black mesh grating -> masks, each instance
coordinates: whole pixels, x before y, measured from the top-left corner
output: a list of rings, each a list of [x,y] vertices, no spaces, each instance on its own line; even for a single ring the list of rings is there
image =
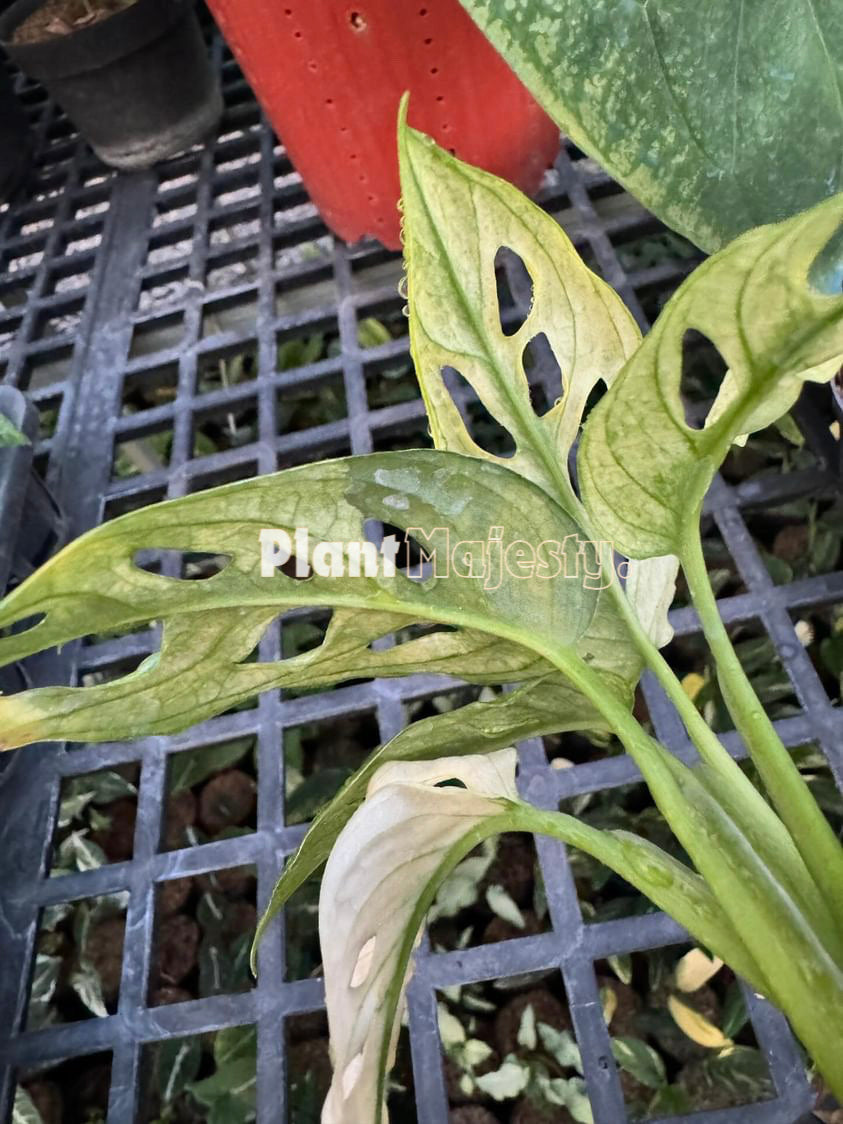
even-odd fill
[[[102,168],[36,87],[18,82],[40,141],[33,190],[25,201],[0,211],[0,363],[6,381],[29,392],[42,420],[35,461],[68,517],[72,534],[144,504],[327,456],[428,443],[423,405],[412,380],[398,284],[400,260],[371,243],[349,248],[330,237],[231,59],[216,43],[228,108],[217,140],[148,173],[117,177]],[[110,1058],[109,1122],[140,1120],[146,1046],[235,1025],[258,1026],[258,1122],[285,1120],[285,1022],[322,1006],[321,980],[288,978],[282,929],[277,925],[263,946],[260,977],[256,987],[170,1006],[149,1005],[158,889],[168,880],[243,866],[255,867],[259,908],[265,903],[282,865],[305,834],[302,824],[286,826],[282,739],[301,724],[360,716],[387,739],[405,725],[407,705],[453,686],[442,676],[416,676],[405,680],[363,683],[294,698],[270,691],[252,707],[218,717],[176,737],[90,747],[32,747],[13,754],[0,778],[3,863],[0,1062],[3,1066],[0,1118],[7,1118],[19,1070],[89,1054]],[[419,1124],[444,1124],[448,1116],[436,1014],[438,989],[545,969],[562,972],[596,1121],[627,1119],[599,999],[594,963],[607,956],[681,942],[684,931],[661,913],[586,924],[563,847],[541,839],[537,844],[553,928],[535,936],[432,955],[424,946],[410,989],[409,1025]],[[799,408],[816,466],[785,475],[761,474],[735,486],[718,481],[707,508],[746,589],[719,601],[726,622],[761,622],[793,684],[799,707],[777,724],[787,744],[818,743],[842,784],[841,716],[794,631],[793,614],[841,600],[843,573],[822,574],[775,586],[746,526],[748,516],[798,497],[835,494],[837,454],[821,401],[805,400]],[[639,258],[636,244],[663,229],[589,160],[571,148],[563,153],[541,196],[589,262],[618,289],[643,327],[694,264],[693,256],[673,253],[656,263]],[[128,893],[121,978],[113,1014],[26,1032],[25,1021],[38,925],[47,906],[121,892]],[[255,831],[213,843],[167,851],[161,844],[168,768],[175,756],[237,737],[254,738],[259,779]],[[62,780],[125,763],[138,765],[137,819],[131,858],[58,878],[48,877],[53,832]],[[770,1064],[778,1096],[772,1101],[708,1114],[710,1122],[792,1124],[812,1103],[797,1049],[781,1016],[749,995],[756,1037]],[[540,806],[630,783],[639,775],[625,755],[556,770],[538,740],[521,746],[521,791]],[[114,674],[136,664],[157,645],[154,629],[139,634],[77,644],[28,667],[36,683]],[[645,682],[646,701],[660,737],[679,755],[691,752],[674,712],[653,682]],[[313,422],[308,396],[331,387],[331,415]],[[261,643],[261,658],[279,658],[284,640],[283,621]],[[372,341],[361,327],[370,316],[395,327],[393,339]],[[679,637],[697,633],[693,611],[679,608],[673,618]],[[389,368],[395,391],[385,395],[375,375]],[[726,734],[728,748],[740,755],[739,741]]]

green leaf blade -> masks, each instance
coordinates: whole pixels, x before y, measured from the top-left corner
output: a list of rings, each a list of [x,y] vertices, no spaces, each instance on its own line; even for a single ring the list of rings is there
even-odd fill
[[[491,647],[487,675],[497,666],[498,682],[516,679],[561,645],[575,644],[595,615],[599,592],[582,580],[576,524],[545,492],[500,465],[442,452],[420,451],[412,455],[384,454],[307,466],[131,513],[76,540],[0,604],[0,627],[39,613],[45,618],[29,631],[0,638],[0,662],[84,635],[159,619],[164,624],[162,648],[130,675],[102,688],[46,688],[0,699],[0,745],[7,747],[46,737],[97,740],[176,730],[227,708],[233,700],[295,679],[296,670],[313,671],[318,655],[292,665],[254,663],[249,658],[267,626],[286,608],[298,606],[338,608],[373,615],[369,626],[353,623],[353,636],[334,636],[331,670],[321,669],[332,680],[361,674],[360,650],[402,618],[407,622],[428,621],[471,632],[466,651],[471,651],[474,633],[490,633],[506,643]],[[304,582],[278,572],[261,576],[260,529],[308,527],[312,551],[319,542],[359,543],[366,540],[365,525],[375,519],[407,529],[441,528],[448,541],[448,574],[420,581],[401,573],[334,577],[314,574]],[[544,543],[554,536],[559,549],[558,573],[536,581],[530,599],[524,600],[522,582],[492,560],[501,553],[489,541],[494,527],[510,542]],[[212,578],[198,582],[178,581],[138,569],[134,554],[149,548],[228,555],[229,564]],[[460,542],[477,549],[489,576],[473,577],[457,552]],[[440,654],[461,658],[460,647],[445,639]],[[377,668],[389,665],[382,652],[362,660]],[[407,671],[414,653],[403,663],[400,645],[395,670]],[[102,570],[110,572],[109,596],[103,599]]]
[[[558,223],[506,182],[458,160],[404,122],[399,121],[399,150],[404,221],[404,255],[408,283],[411,348],[436,447],[494,461],[502,458],[480,447],[464,421],[444,378],[446,368],[462,375],[494,419],[511,436],[516,451],[503,459],[510,469],[541,485],[571,512],[575,506],[566,464],[587,398],[599,380],[609,382],[638,345],[641,333],[624,304],[609,286],[587,268]],[[532,302],[522,323],[511,333],[502,329],[495,273],[497,251],[503,247],[520,257],[532,281]],[[525,365],[525,348],[538,335],[546,337],[563,375],[559,399],[540,417],[533,408]]]
[[[786,218],[843,188],[843,12],[835,0],[714,1],[692,6],[671,0],[518,0],[462,0],[464,6],[560,128],[664,221],[711,253],[750,227]]]
[[[806,380],[828,381],[843,358],[843,297],[815,289],[810,278],[815,261],[843,225],[843,193],[788,221],[753,230],[704,263],[672,296],[645,342],[589,417],[577,460],[585,505],[598,529],[619,550],[635,559],[683,553],[684,536],[697,524],[698,509],[720,463],[738,435],[764,427],[791,408]],[[700,332],[716,345],[729,370],[703,429],[696,429],[687,424],[680,394],[684,336],[690,328]]]

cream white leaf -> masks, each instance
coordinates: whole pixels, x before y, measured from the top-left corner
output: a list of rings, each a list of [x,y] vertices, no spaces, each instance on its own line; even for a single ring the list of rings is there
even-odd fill
[[[326,866],[320,895],[319,924],[325,979],[326,1000],[333,1053],[334,1077],[322,1114],[323,1124],[364,1124],[381,1121],[382,1069],[391,1063],[399,1026],[399,1001],[409,956],[420,924],[419,903],[430,900],[447,867],[462,858],[461,845],[471,848],[474,830],[488,823],[504,821],[507,805],[515,799],[515,750],[507,749],[488,756],[386,764],[371,780],[366,799],[343,828]],[[465,787],[437,787],[447,780],[460,781]]]
[[[674,554],[642,560],[630,560],[627,568],[626,594],[646,634],[658,648],[663,647],[673,639],[673,630],[668,621],[668,613],[675,594],[679,560]]]

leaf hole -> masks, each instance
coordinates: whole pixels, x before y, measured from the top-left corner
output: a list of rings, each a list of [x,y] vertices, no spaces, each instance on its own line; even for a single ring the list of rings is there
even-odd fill
[[[313,571],[307,559],[300,559],[293,554],[287,561],[278,567],[279,572],[283,574],[287,577],[299,581],[306,581],[313,577]]]
[[[355,31],[360,32],[364,31],[367,26],[367,21],[361,12],[355,10],[350,13],[349,20],[351,26]]]
[[[0,630],[0,635],[19,635],[23,633],[29,632],[43,623],[46,619],[46,613],[38,613],[17,621],[7,629]]]
[[[431,533],[431,538],[422,543],[399,527],[384,523],[377,550],[382,551],[384,539],[395,537],[397,548],[395,555],[395,568],[413,580],[425,581],[436,576],[436,572],[446,573],[448,560],[443,544],[437,544],[435,536]]]
[[[492,455],[502,458],[512,457],[515,452],[515,443],[511,434],[489,411],[479,399],[474,389],[462,375],[451,367],[445,367],[442,372],[445,385],[462,417],[471,438],[479,448]]]
[[[512,336],[519,331],[529,316],[533,305],[534,293],[533,280],[522,258],[508,246],[501,246],[495,255],[494,266],[496,279],[501,330],[505,336]]]
[[[453,778],[437,782],[433,787],[442,788],[452,788],[467,789],[466,784],[461,780],[457,778]]]
[[[693,329],[685,331],[682,342],[682,360],[680,384],[680,393],[686,423],[690,429],[699,430],[703,428],[708,415],[721,387],[726,370],[726,364],[713,343],[703,334]]]
[[[808,279],[813,288],[823,295],[838,296],[843,292],[843,227],[841,227],[815,257],[808,271]]]
[[[537,416],[544,416],[564,395],[564,387],[561,369],[548,339],[545,333],[539,333],[528,342],[522,354],[522,360],[529,387],[531,403]]]
[[[406,626],[397,630],[391,635],[396,646],[418,640],[428,636],[446,634],[460,631],[456,626],[431,622],[421,622]]]
[[[178,580],[193,581],[207,580],[216,576],[231,562],[231,555],[199,552],[189,552],[167,549],[158,550],[142,549],[134,553],[133,564],[142,571]]]

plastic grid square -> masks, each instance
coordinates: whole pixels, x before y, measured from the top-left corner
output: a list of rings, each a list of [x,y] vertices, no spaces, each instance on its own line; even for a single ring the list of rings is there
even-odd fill
[[[367,395],[367,374],[381,363],[409,361],[406,337],[366,349],[358,337],[360,320],[395,301],[400,262],[372,243],[350,248],[330,238],[232,61],[216,43],[228,108],[217,140],[151,172],[116,178],[103,171],[35,88],[23,87],[41,138],[36,198],[0,213],[0,245],[6,277],[26,290],[25,301],[0,312],[5,376],[43,404],[61,396],[60,423],[38,448],[74,533],[143,503],[340,452],[365,453],[425,427],[420,398],[373,408]],[[112,1052],[109,1122],[123,1124],[137,1114],[146,1044],[246,1023],[258,1026],[258,1122],[286,1119],[284,1021],[323,1005],[320,979],[286,980],[283,925],[277,924],[262,947],[260,977],[254,990],[165,1007],[148,1006],[157,889],[170,879],[252,863],[257,869],[260,908],[305,828],[284,823],[283,736],[299,724],[351,715],[374,714],[383,740],[403,728],[407,704],[453,685],[446,677],[422,675],[402,680],[356,684],[293,699],[269,691],[253,708],[217,717],[178,736],[91,747],[30,747],[13,755],[0,781],[4,857],[0,1007],[4,1013],[0,1118],[8,1114],[18,1068],[103,1051]],[[562,972],[596,1121],[618,1123],[627,1118],[598,997],[594,961],[612,954],[656,948],[681,940],[685,932],[662,913],[585,925],[564,847],[543,838],[537,844],[553,926],[546,934],[433,955],[424,944],[409,991],[409,1020],[419,1124],[445,1124],[447,1109],[436,1016],[436,989],[553,967]],[[747,530],[744,514],[796,496],[834,492],[837,453],[810,401],[799,415],[820,457],[817,470],[715,487],[706,505],[739,568],[747,592],[719,601],[726,622],[761,621],[795,686],[801,713],[777,723],[787,744],[818,741],[842,783],[841,720],[794,632],[790,611],[840,601],[843,573],[774,586]],[[47,905],[121,891],[129,895],[119,1003],[115,1015],[28,1032],[22,1031],[40,911]],[[619,290],[641,325],[694,264],[689,259],[625,269],[624,247],[660,226],[590,161],[564,151],[541,197],[591,263]],[[256,832],[175,852],[160,849],[167,766],[175,755],[241,734],[256,738],[259,782]],[[52,880],[46,874],[62,779],[129,761],[141,764],[133,858]],[[811,1095],[784,1018],[749,994],[753,1024],[777,1088],[774,1101],[705,1114],[711,1124],[763,1121],[790,1124],[810,1106]],[[551,808],[572,795],[612,788],[640,778],[625,755],[557,771],[550,768],[540,741],[521,745],[521,792],[539,806]],[[156,646],[156,633],[69,646],[63,657],[31,661],[34,679],[83,674],[137,662]],[[344,417],[316,428],[283,433],[277,411],[285,393],[333,377],[342,379]],[[247,399],[255,434],[247,444],[200,458],[194,455],[197,418],[238,411]],[[126,478],[114,474],[115,448],[163,432],[170,434],[168,458]],[[337,338],[335,354],[278,372],[278,342],[328,328]],[[204,358],[242,353],[254,354],[249,381],[202,392],[199,378]],[[692,753],[680,723],[655,682],[645,681],[645,695],[658,735],[681,757]],[[60,381],[43,385],[27,374],[42,356],[70,348]],[[135,413],[124,408],[130,388],[152,383],[164,388],[161,404]],[[46,338],[41,324],[66,312],[69,302],[79,324]],[[283,623],[262,640],[261,659],[280,657]],[[692,609],[673,613],[677,634],[691,635],[699,629]],[[725,735],[730,752],[743,754],[737,737]]]

